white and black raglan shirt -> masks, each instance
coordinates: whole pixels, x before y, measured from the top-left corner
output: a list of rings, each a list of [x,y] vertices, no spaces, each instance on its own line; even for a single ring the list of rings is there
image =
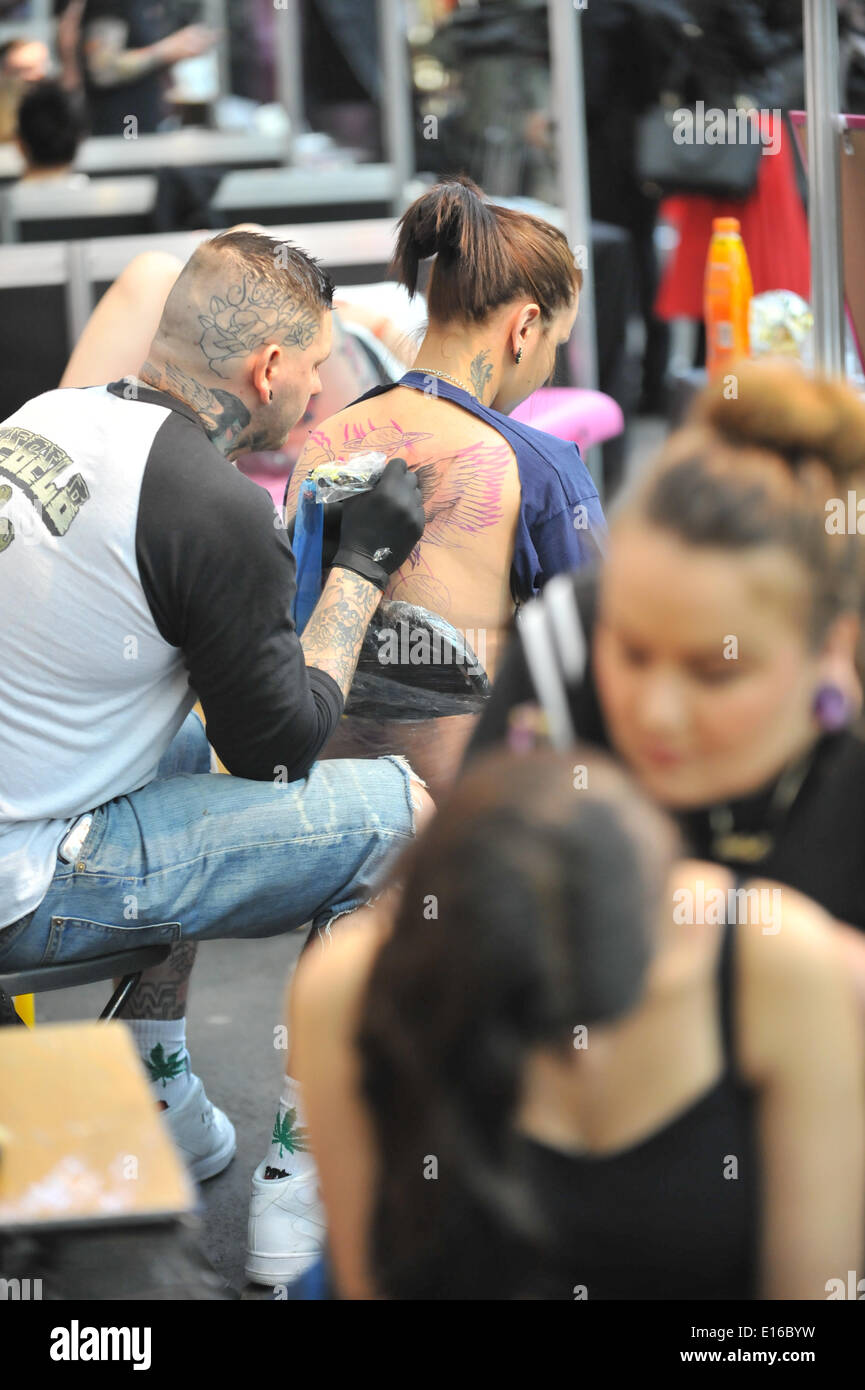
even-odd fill
[[[211,443],[197,414],[185,402],[136,382],[122,381],[108,386],[51,391],[28,402],[0,426],[0,929],[37,907],[53,877],[59,845],[76,816],[145,785],[198,697],[206,715],[208,739],[231,773],[245,779],[290,781],[305,775],[335,727],[344,706],[340,689],[330,676],[306,665],[290,610],[295,590],[295,562],[283,524],[266,492],[234,468]]]

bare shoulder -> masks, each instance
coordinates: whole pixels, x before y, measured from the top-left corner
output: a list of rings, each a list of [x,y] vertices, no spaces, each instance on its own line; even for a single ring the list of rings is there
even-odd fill
[[[183,262],[178,258],[165,252],[147,251],[135,257],[124,269],[118,279],[117,284],[134,294],[154,295],[161,294],[164,300],[183,268]]]
[[[836,923],[820,906],[792,888],[765,880],[750,880],[745,888],[759,891],[762,907],[758,920],[738,921],[737,938],[741,1057],[745,1071],[755,1080],[795,1067],[801,1068],[822,1054],[862,1038],[856,1007],[854,984],[844,958]]]

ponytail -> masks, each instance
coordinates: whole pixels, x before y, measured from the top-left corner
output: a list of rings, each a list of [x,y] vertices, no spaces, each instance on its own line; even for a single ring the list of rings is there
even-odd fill
[[[556,311],[571,304],[582,283],[582,273],[563,234],[544,220],[487,201],[479,187],[463,175],[441,182],[417,198],[400,219],[391,272],[412,296],[417,292],[420,262],[435,256],[436,266],[429,289],[429,317],[437,322],[480,322],[502,304],[525,295],[536,302],[546,323]]]

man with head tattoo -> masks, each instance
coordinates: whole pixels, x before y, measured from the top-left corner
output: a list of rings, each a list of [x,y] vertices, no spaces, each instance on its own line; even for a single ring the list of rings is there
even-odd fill
[[[0,426],[0,609],[4,613],[0,700],[0,971],[31,968],[159,942],[172,948],[163,965],[146,973],[123,1011],[175,1138],[199,1181],[221,1172],[236,1152],[235,1130],[191,1071],[184,1022],[187,987],[198,940],[278,935],[310,922],[325,940],[333,921],[360,908],[377,892],[383,865],[432,810],[431,799],[403,759],[316,762],[342,712],[366,628],[390,577],[422,535],[425,519],[418,483],[402,459],[391,460],[375,489],[346,503],[334,567],[301,639],[291,617],[296,567],[283,523],[267,494],[232,465],[250,449],[278,449],[320,388],[319,369],[330,349],[332,284],[320,266],[302,251],[253,231],[223,233],[199,247],[171,289],[145,364],[131,377],[103,386],[53,391],[28,402]],[[249,1274],[265,1284],[290,1279],[315,1257],[323,1235],[313,1160],[304,1148],[302,1098],[287,1075],[268,1156],[255,1172]],[[233,777],[213,775],[209,742]],[[191,710],[200,700],[208,730]]]

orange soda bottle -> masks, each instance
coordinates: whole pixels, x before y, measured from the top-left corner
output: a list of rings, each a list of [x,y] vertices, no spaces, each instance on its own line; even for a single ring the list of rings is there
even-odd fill
[[[706,332],[706,359],[709,376],[715,375],[749,353],[748,311],[753,292],[752,278],[738,219],[730,217],[714,218],[704,282],[704,312]]]

